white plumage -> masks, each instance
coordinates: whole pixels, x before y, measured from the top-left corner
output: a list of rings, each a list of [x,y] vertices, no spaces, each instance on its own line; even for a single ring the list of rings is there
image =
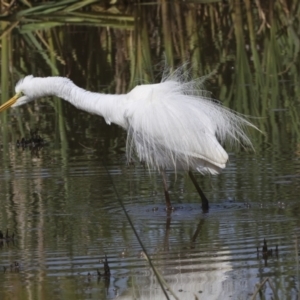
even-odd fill
[[[240,142],[244,145],[252,146],[250,141],[245,132],[245,127],[249,126],[258,129],[242,116],[224,107],[219,103],[205,96],[205,92],[199,86],[200,80],[186,80],[179,70],[164,79],[161,83],[140,85],[131,90],[128,94],[118,95],[110,95],[90,92],[76,86],[71,80],[61,77],[49,77],[43,78],[28,76],[18,82],[16,86],[16,96],[0,107],[0,112],[10,106],[15,107],[41,97],[53,95],[66,100],[78,108],[104,117],[108,124],[115,123],[126,129],[128,133],[127,144],[127,154],[129,159],[136,155],[149,166],[161,170],[172,168],[176,170],[181,169],[188,171],[196,170],[202,173],[218,174],[225,167],[229,156],[221,145],[226,139],[232,142]]]
[[[128,133],[127,148],[128,158],[132,158],[133,150],[135,150],[139,158],[147,163],[149,167],[182,169],[186,170],[193,169],[203,173],[210,173],[215,174],[225,167],[228,157],[226,152],[218,141],[224,142],[227,138],[231,141],[241,141],[245,144],[252,145],[244,131],[246,125],[254,127],[250,122],[216,102],[197,94],[197,82],[181,82],[178,77],[169,78],[158,84],[138,85],[126,95],[108,95],[88,92],[76,86],[68,78],[56,77],[36,78],[32,76],[27,76],[16,84],[16,92],[25,94],[17,100],[13,107],[21,105],[40,97],[54,95],[64,99],[68,101],[80,109],[103,116],[108,124],[115,123],[127,129]]]
[[[241,141],[245,144],[251,145],[250,141],[244,132],[243,127],[247,125],[253,126],[248,121],[217,103],[202,96],[195,95],[185,88],[184,84],[177,80],[172,79],[158,84],[136,86],[128,95],[129,104],[126,116],[128,123],[128,133],[127,148],[130,158],[132,149],[136,149],[138,156],[150,166],[161,168],[171,168],[188,170],[193,169],[203,173],[217,174],[225,167],[228,156],[218,140],[223,141],[227,138],[232,141]]]

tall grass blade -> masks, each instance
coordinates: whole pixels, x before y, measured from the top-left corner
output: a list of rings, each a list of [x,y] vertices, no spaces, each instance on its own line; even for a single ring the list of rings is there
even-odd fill
[[[52,70],[52,74],[57,76],[58,74],[59,76],[59,72],[55,64],[53,64],[53,63],[42,47],[41,45],[32,33],[28,32],[27,35],[33,46],[37,47],[36,48],[47,63],[51,69]]]

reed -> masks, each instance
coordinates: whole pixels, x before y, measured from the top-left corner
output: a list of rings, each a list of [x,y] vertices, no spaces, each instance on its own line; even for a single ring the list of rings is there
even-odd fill
[[[171,68],[189,60],[195,77],[211,74],[206,83],[208,89],[213,91],[212,97],[219,99],[226,105],[243,113],[259,117],[252,120],[269,135],[254,135],[254,145],[257,149],[263,140],[272,144],[273,150],[278,153],[282,144],[290,144],[295,153],[299,150],[300,122],[298,107],[300,96],[299,52],[300,48],[300,5],[297,0],[265,1],[236,0],[228,1],[201,0],[175,1],[173,6],[168,1],[162,0],[158,4],[131,1],[128,5],[113,5],[115,12],[99,5],[99,1],[70,1],[38,2],[21,1],[13,8],[1,12],[1,101],[6,101],[12,93],[15,82],[24,75],[32,73],[43,76],[56,75],[69,76],[81,86],[94,90],[113,93],[123,93],[140,82],[151,82],[160,80],[161,63],[163,55]],[[36,115],[40,102],[36,102],[34,107],[26,106],[20,108],[23,112],[16,117],[16,128],[10,129],[7,125],[11,120],[7,118],[7,114],[1,114],[1,142],[3,149],[0,156],[7,166],[15,164],[15,157],[9,155],[9,145],[14,143],[20,134],[24,135],[38,124],[47,133],[48,115]],[[61,153],[63,172],[67,173],[68,151],[70,147],[71,123],[73,119],[64,103],[58,100],[48,102],[55,109],[51,120],[56,120],[54,132],[48,140],[55,140]],[[103,140],[103,151],[114,151],[123,143],[124,135],[118,133],[116,127],[110,127],[111,132]],[[78,114],[78,122],[87,131],[86,143],[90,142],[93,130],[92,116]],[[264,181],[259,171],[250,166],[248,171],[237,171],[247,175],[255,187]],[[280,121],[274,111],[279,108],[289,110]],[[68,193],[71,182],[66,175],[64,189]],[[89,194],[89,185],[83,192]],[[28,191],[19,190],[21,195]],[[282,84],[289,79],[290,84]],[[279,287],[275,281],[275,290]],[[223,182],[217,184],[222,188]]]
[[[277,133],[273,126],[265,122],[270,110],[282,106],[282,99],[299,98],[299,63],[297,59],[300,47],[299,36],[299,19],[300,5],[294,0],[288,5],[285,0],[274,2],[248,1],[242,2],[235,0],[226,3],[219,1],[189,1],[184,3],[175,1],[173,6],[163,0],[159,4],[142,2],[135,6],[134,0],[125,6],[115,5],[115,10],[109,10],[94,1],[73,1],[67,0],[54,3],[23,4],[1,13],[2,62],[1,66],[2,96],[7,100],[9,81],[14,82],[24,74],[31,73],[43,75],[54,74],[69,75],[82,85],[90,89],[98,90],[101,85],[104,92],[123,93],[140,82],[145,83],[160,80],[161,64],[163,56],[170,67],[189,60],[195,77],[210,74],[206,82],[207,88],[214,90],[213,96],[221,100],[224,104],[245,114],[264,117],[256,121],[262,130],[272,132],[270,139],[275,139]],[[293,82],[293,89],[289,90],[279,82],[289,79]],[[13,62],[8,72],[4,60]],[[299,123],[293,115],[294,128]],[[4,46],[11,39],[11,48]],[[272,116],[272,124],[276,123],[276,119]],[[265,137],[258,137],[258,142]]]

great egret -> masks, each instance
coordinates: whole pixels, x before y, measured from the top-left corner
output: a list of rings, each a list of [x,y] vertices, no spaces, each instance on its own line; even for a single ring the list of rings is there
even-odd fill
[[[119,95],[103,94],[87,91],[75,85],[70,79],[62,77],[48,77],[42,78],[29,75],[19,81],[15,86],[16,95],[0,107],[0,112],[10,107],[16,107],[45,96],[56,96],[69,102],[79,109],[104,117],[107,124],[114,123],[124,128],[128,134],[126,147],[128,161],[134,154],[149,167],[155,168],[162,172],[167,209],[172,209],[165,174],[165,170],[170,168],[187,171],[202,199],[202,207],[206,212],[209,207],[207,199],[197,183],[192,171],[197,171],[203,174],[218,174],[225,166],[229,156],[220,144],[227,139],[232,142],[240,142],[244,145],[252,146],[251,142],[245,132],[245,127],[249,126],[257,129],[254,125],[238,114],[224,107],[219,103],[205,96],[204,92],[199,87],[199,81],[188,80],[177,71],[157,84],[145,84],[136,86],[129,93]]]

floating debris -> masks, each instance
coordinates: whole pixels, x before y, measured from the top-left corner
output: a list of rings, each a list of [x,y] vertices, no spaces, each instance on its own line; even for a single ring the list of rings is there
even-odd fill
[[[18,262],[16,261],[12,264],[11,265],[11,270],[15,272],[19,272],[20,268],[20,266]]]
[[[19,270],[20,266],[18,262],[16,261],[15,260],[14,265],[15,271],[16,269]]]
[[[104,269],[104,276],[106,277],[110,277],[111,273],[110,275],[110,269],[108,263],[107,257],[105,254]]]
[[[34,130],[30,130],[30,138],[26,139],[24,136],[21,140],[17,140],[17,147],[22,147],[23,149],[28,147],[29,148],[40,148],[44,146],[45,142],[43,138],[38,134],[38,130],[32,131]]]
[[[273,250],[272,249],[268,249],[268,247],[266,239],[264,239],[264,242],[262,250],[263,255],[272,256],[273,252]],[[278,247],[276,244],[275,252],[279,253],[278,252]]]
[[[9,267],[10,267],[10,271],[13,272],[19,272],[20,270],[20,266],[19,262],[15,261],[14,263],[11,263]],[[4,265],[3,269],[4,267],[4,273],[5,273],[7,269]]]
[[[268,254],[268,249],[266,239],[264,239],[264,243],[262,249],[262,253],[264,254]]]
[[[14,234],[13,232],[11,236],[9,236],[8,228],[6,231],[5,237],[2,231],[0,229],[0,242],[7,241],[5,242],[12,241],[14,240]]]
[[[86,274],[88,282],[90,282],[92,278],[96,277],[98,281],[99,284],[100,280],[104,280],[105,282],[105,287],[108,288],[110,284],[110,275],[111,277],[110,269],[107,258],[106,254],[104,260],[100,260],[100,262],[103,262],[103,267],[104,271],[103,273],[97,269],[96,272],[97,272],[96,274],[92,274],[89,272]],[[13,267],[11,264],[11,268]]]
[[[103,262],[104,272],[105,273],[101,273],[98,268],[97,270],[97,274],[98,280],[100,277],[109,278],[110,278],[111,273],[110,272],[110,268],[108,262],[106,254],[105,256],[105,260],[100,260],[100,262]]]
[[[91,279],[91,274],[89,272],[87,275],[88,281],[92,280]]]
[[[257,247],[257,257],[259,260],[260,256],[260,252],[262,255],[262,257],[265,261],[265,265],[267,265],[267,262],[268,258],[273,256],[273,252],[274,254],[275,252],[276,257],[278,257],[278,252],[279,252],[277,243],[275,246],[274,252],[273,251],[273,249],[268,248],[267,241],[264,237],[264,239],[263,244],[261,252],[259,251],[259,247]]]

